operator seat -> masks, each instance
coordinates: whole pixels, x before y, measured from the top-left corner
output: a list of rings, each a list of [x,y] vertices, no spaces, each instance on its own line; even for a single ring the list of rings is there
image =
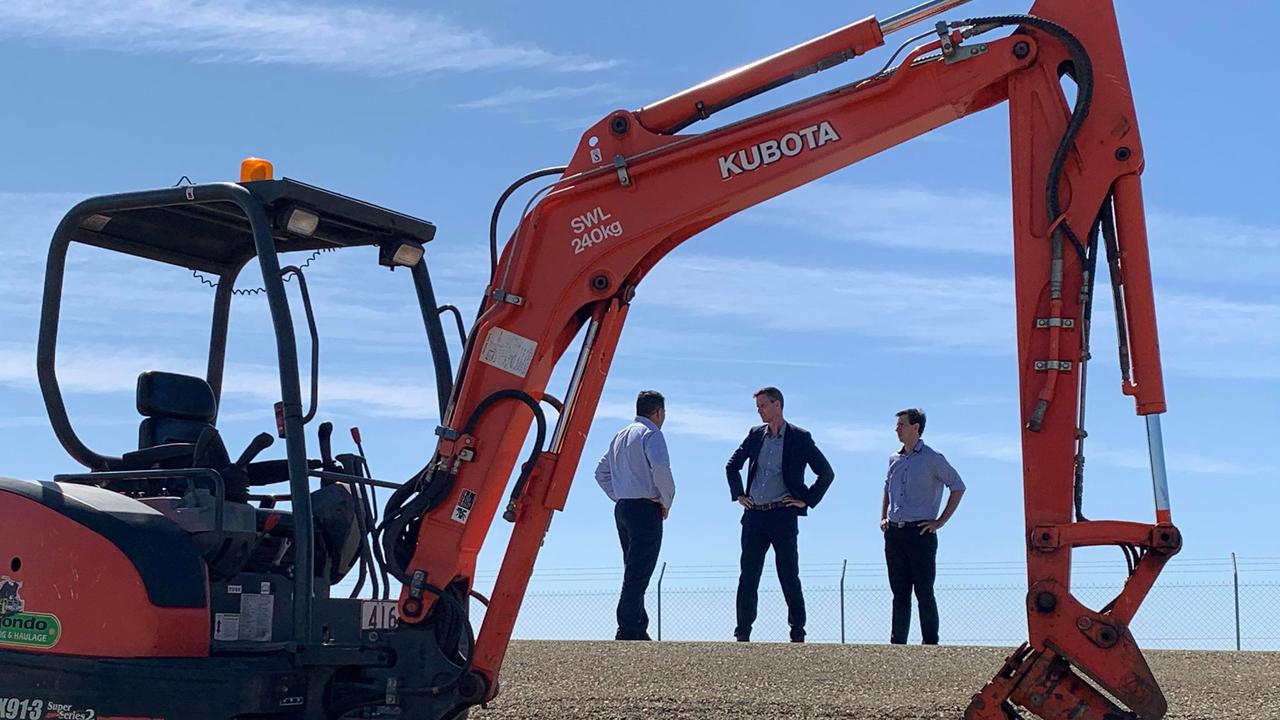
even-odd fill
[[[122,456],[121,469],[208,467],[223,476],[227,501],[246,502],[249,481],[243,469],[232,463],[225,446],[214,424],[217,410],[217,401],[209,384],[203,378],[160,371],[145,371],[139,375],[137,384],[136,407],[144,417],[139,426],[139,449]]]
[[[213,391],[205,380],[197,377],[158,371],[146,371],[139,375],[137,383],[136,404],[138,412],[144,416],[139,428],[139,449],[172,443],[196,443],[205,428],[212,428],[217,409]]]

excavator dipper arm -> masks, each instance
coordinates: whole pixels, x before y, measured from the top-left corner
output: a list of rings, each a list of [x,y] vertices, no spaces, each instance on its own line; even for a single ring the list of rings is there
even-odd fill
[[[515,525],[483,625],[474,643],[459,641],[455,668],[414,697],[448,698],[458,707],[490,700],[534,562],[554,511],[562,510],[630,303],[644,275],[676,245],[733,214],[967,115],[1008,101],[1011,131],[1016,308],[1028,563],[1029,643],[1015,653],[966,711],[971,720],[1016,718],[1014,704],[1047,719],[1161,718],[1166,704],[1127,626],[1166,560],[1181,547],[1178,532],[1170,523],[1157,418],[1165,409],[1139,174],[1144,160],[1114,9],[1108,0],[1039,0],[1028,14],[939,23],[933,40],[911,51],[891,70],[703,134],[675,134],[682,128],[744,98],[882,46],[885,31],[955,1],[927,3],[922,12],[882,23],[871,17],[635,111],[612,112],[585,133],[566,171],[522,220],[503,253],[469,339],[433,462],[395,497],[384,532],[403,590],[399,607],[402,626],[453,626],[475,574],[477,555],[499,507]],[[1084,520],[1077,511],[1079,449],[1089,313],[1101,235],[1117,302],[1124,391],[1150,423],[1157,503],[1155,524]],[[1115,601],[1101,610],[1088,610],[1069,591],[1072,547],[1119,544],[1133,563],[1131,578]],[[580,332],[583,340],[561,416],[550,436],[540,406],[552,369]],[[505,488],[533,422],[539,435],[508,498]],[[962,216],[940,229],[958,245],[967,243]],[[964,156],[940,157],[943,170],[960,170]],[[1075,79],[1075,98],[1067,101],[1062,76]],[[984,40],[1001,27],[1013,34]]]

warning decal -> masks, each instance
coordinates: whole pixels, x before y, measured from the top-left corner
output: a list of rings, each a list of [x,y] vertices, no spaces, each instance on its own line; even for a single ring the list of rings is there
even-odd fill
[[[523,378],[527,373],[537,346],[537,342],[496,327],[489,331],[480,354],[480,361]]]

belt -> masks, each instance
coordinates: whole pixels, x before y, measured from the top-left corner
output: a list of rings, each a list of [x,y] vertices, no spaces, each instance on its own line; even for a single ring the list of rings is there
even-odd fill
[[[756,503],[751,506],[749,510],[765,511],[788,507],[790,507],[786,501],[774,501],[776,502],[762,503]]]
[[[933,521],[925,520],[920,521],[888,521],[888,527],[896,528],[900,529],[908,527],[917,527],[925,525]]]

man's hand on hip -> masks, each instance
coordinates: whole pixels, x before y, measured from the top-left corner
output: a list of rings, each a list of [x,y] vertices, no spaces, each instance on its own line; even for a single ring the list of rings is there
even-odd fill
[[[745,495],[741,495],[737,498],[737,502],[745,508],[750,510],[754,505],[754,503],[749,496]]]
[[[942,528],[945,524],[945,521],[941,520],[935,520],[921,526],[920,534],[932,533],[936,534],[938,530]]]
[[[807,503],[805,501],[792,497],[794,496],[787,495],[781,501],[788,507],[803,508],[807,507]]]
[[[666,506],[661,506],[661,518],[665,521],[668,517],[670,508]]]

